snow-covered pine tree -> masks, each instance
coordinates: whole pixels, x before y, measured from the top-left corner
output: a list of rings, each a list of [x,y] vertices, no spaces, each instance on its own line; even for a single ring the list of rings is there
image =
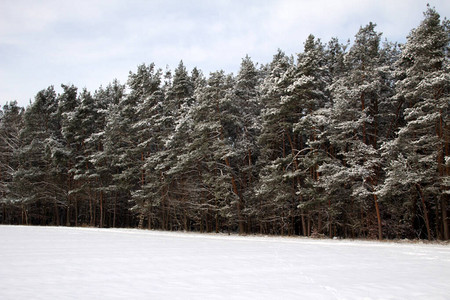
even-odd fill
[[[259,94],[259,86],[263,79],[261,73],[248,55],[241,60],[241,65],[232,90],[228,95],[230,99],[233,110],[229,112],[231,114],[230,119],[231,124],[233,124],[235,132],[231,141],[234,155],[231,159],[233,164],[237,166],[238,177],[238,181],[240,192],[240,203],[242,214],[242,218],[248,219],[246,223],[246,231],[253,231],[251,227],[253,218],[256,222],[257,213],[256,209],[258,201],[253,192],[255,186],[257,182],[257,173],[256,162],[258,158],[259,152],[257,141],[261,127],[260,116],[261,106]]]
[[[316,74],[316,88],[320,86],[320,90],[324,97],[311,113],[307,113],[300,121],[297,126],[310,133],[305,137],[306,141],[305,149],[301,153],[303,157],[302,162],[302,168],[309,171],[309,177],[307,173],[303,174],[305,179],[300,191],[304,198],[302,202],[299,206],[308,208],[309,204],[318,204],[317,217],[314,221],[315,225],[314,233],[323,234],[326,230],[330,237],[338,234],[337,229],[341,223],[340,216],[342,212],[341,203],[334,199],[341,199],[339,192],[342,186],[339,184],[334,186],[335,190],[331,191],[331,185],[325,187],[323,183],[331,183],[322,179],[322,166],[333,163],[336,159],[333,147],[328,137],[328,133],[332,131],[331,116],[333,108],[333,103],[331,98],[330,87],[335,82],[345,75],[346,69],[346,65],[344,61],[347,45],[341,44],[337,38],[332,38],[323,49],[321,46],[317,62],[311,62],[318,65],[313,70],[312,74]],[[301,224],[309,233],[308,224]],[[308,55],[314,54],[317,50]]]
[[[22,222],[27,224],[30,222],[41,224],[60,224],[60,209],[65,206],[66,195],[64,187],[61,182],[60,171],[55,155],[61,152],[63,148],[61,144],[60,136],[60,118],[58,112],[58,102],[53,86],[50,87],[37,93],[34,102],[26,110],[24,116],[24,125],[20,133],[20,148],[18,152],[19,162],[19,168],[14,172],[13,181],[17,195],[17,199],[21,202],[22,212]],[[44,209],[46,207],[52,207],[53,214],[48,215]]]
[[[362,235],[370,234],[377,235],[380,240],[383,236],[381,215],[378,198],[375,191],[379,181],[379,172],[381,164],[379,149],[380,144],[379,135],[379,130],[381,119],[381,103],[389,102],[390,96],[389,92],[391,83],[385,75],[380,54],[380,40],[381,34],[375,31],[375,24],[370,23],[360,29],[356,35],[354,43],[344,58],[346,72],[333,83],[331,87],[333,106],[330,112],[330,118],[331,126],[326,134],[331,144],[330,153],[335,153],[330,157],[336,157],[320,167],[322,174],[322,186],[330,198],[340,202],[339,207],[348,206],[352,215],[343,215],[345,226],[357,228]],[[355,214],[359,210],[355,207],[359,207],[363,214]],[[378,230],[371,233],[374,228]]]
[[[298,205],[301,211],[303,235],[311,235],[313,228],[315,233],[322,234],[324,225],[322,221],[322,217],[326,212],[326,206],[322,205],[323,199],[319,198],[313,183],[319,179],[318,165],[322,156],[321,150],[322,144],[319,138],[323,121],[318,111],[326,106],[329,102],[329,97],[327,91],[327,85],[329,82],[329,72],[327,68],[326,61],[325,50],[323,45],[319,39],[315,39],[314,35],[309,35],[304,44],[304,51],[298,55],[297,65],[295,70],[294,81],[289,85],[288,90],[290,97],[296,98],[297,106],[302,109],[297,121],[294,124],[294,133],[299,141],[292,153],[292,164],[296,169],[285,176],[295,180],[297,187],[297,193],[300,197]]]
[[[189,114],[192,124],[191,138],[184,155],[180,157],[179,165],[183,165],[189,174],[196,174],[198,179],[190,184],[200,199],[198,208],[202,213],[201,217],[206,231],[214,229],[217,233],[221,228],[227,228],[233,230],[237,227],[239,232],[243,233],[245,229],[242,214],[242,207],[241,198],[237,176],[237,166],[232,165],[236,153],[233,144],[236,140],[236,131],[239,126],[236,122],[238,108],[231,92],[234,82],[233,78],[221,72],[211,73],[206,85],[196,90],[196,103],[192,106]]]
[[[344,60],[346,51],[349,45],[341,43],[338,38],[334,37],[329,40],[326,46],[325,53],[326,63],[328,71],[330,77],[330,81],[338,79],[345,72],[346,68]]]
[[[149,171],[146,162],[147,158],[157,153],[162,148],[161,141],[161,129],[160,118],[162,117],[164,102],[164,94],[161,87],[162,75],[161,69],[157,69],[153,63],[147,66],[144,64],[138,67],[136,74],[131,74],[128,83],[130,87],[130,95],[141,99],[136,110],[137,117],[135,122],[132,126],[136,133],[136,151],[139,151],[140,157],[140,171],[139,186],[132,194],[133,201],[135,205],[132,209],[139,214],[139,228],[143,227],[145,216],[148,216],[148,226],[150,227],[152,218],[151,214],[152,208],[157,203],[154,190],[149,187],[159,183],[160,177],[156,171],[152,167]]]
[[[104,227],[106,222],[107,212],[114,209],[111,199],[108,187],[111,182],[111,166],[108,159],[105,159],[106,154],[104,150],[106,121],[109,106],[117,102],[124,92],[124,86],[120,84],[116,79],[105,88],[100,87],[92,97],[87,97],[86,101],[82,101],[78,109],[85,110],[86,114],[85,121],[81,122],[82,126],[88,129],[85,133],[84,145],[86,162],[91,166],[89,170],[89,176],[91,192],[94,198],[94,205],[93,209],[94,215],[94,223],[100,227]],[[113,219],[110,216],[109,220]]]
[[[113,162],[116,158],[114,155],[114,147],[111,143],[110,137],[106,132],[112,128],[106,126],[111,125],[108,121],[111,116],[115,114],[117,106],[125,94],[125,85],[120,84],[119,80],[115,80],[104,88],[99,88],[94,95],[97,108],[97,116],[95,130],[88,139],[87,143],[92,150],[88,160],[93,164],[96,177],[99,182],[96,190],[99,194],[100,214],[100,226],[104,224],[110,227],[123,226],[126,224],[126,218],[119,218],[128,216],[128,205],[125,201],[121,201],[119,193],[113,181],[113,176],[117,170]]]
[[[129,210],[132,206],[132,193],[140,188],[143,165],[141,154],[141,150],[138,146],[139,142],[137,128],[133,126],[140,120],[137,111],[143,101],[144,93],[149,86],[140,83],[145,82],[145,77],[147,66],[140,65],[136,74],[130,72],[128,83],[130,87],[130,93],[125,95],[119,87],[119,92],[116,96],[118,101],[114,101],[112,105],[109,106],[106,118],[106,123],[104,135],[104,150],[111,166],[112,181],[108,189],[110,193],[114,194],[114,207],[126,213],[121,226],[128,226],[134,222]]]
[[[450,91],[449,58],[450,27],[448,20],[441,21],[440,16],[435,9],[429,7],[424,14],[424,19],[419,26],[411,31],[404,46],[397,67],[399,80],[396,89],[398,101],[405,107],[403,113],[405,125],[401,127],[395,139],[384,146],[385,156],[388,160],[386,168],[387,177],[385,183],[380,191],[381,195],[386,198],[400,197],[405,205],[411,209],[409,213],[420,237],[423,226],[426,230],[426,236],[429,240],[434,237],[449,239],[448,217],[449,177],[448,157],[449,153],[449,121]]]
[[[72,132],[72,127],[77,125],[73,123],[72,118],[75,109],[79,104],[79,99],[77,96],[77,88],[72,85],[66,85],[62,84],[63,93],[58,95],[58,113],[61,119],[60,129],[60,133],[63,146],[62,151],[59,152],[58,159],[61,170],[60,176],[65,180],[64,184],[66,192],[66,225],[72,225],[70,224],[78,225],[77,219],[76,200],[75,201],[71,194],[74,182],[73,177],[73,172],[70,171],[74,165],[76,145],[74,139],[75,132]]]
[[[259,181],[255,192],[258,199],[258,221],[261,233],[285,233],[293,230],[293,225],[296,221],[298,198],[295,194],[296,183],[284,177],[286,171],[296,167],[291,163],[293,158],[291,145],[288,140],[292,138],[294,123],[298,121],[300,108],[296,104],[295,99],[289,97],[288,88],[293,81],[293,72],[295,68],[292,58],[286,56],[280,49],[274,56],[273,60],[269,66],[268,74],[261,86],[261,102],[262,106],[261,117],[261,132],[258,141],[261,153],[258,163],[259,167]]]
[[[14,173],[19,167],[19,161],[17,155],[20,148],[20,131],[23,125],[23,119],[24,109],[18,106],[16,101],[13,101],[5,104],[0,112],[0,202],[2,206],[0,213],[0,223],[5,224],[11,223],[13,215],[11,213],[15,207],[14,205],[17,200],[13,183],[13,177]]]
[[[72,112],[68,114],[67,126],[65,128],[66,137],[71,140],[73,149],[71,154],[73,159],[73,165],[70,171],[74,181],[70,193],[74,198],[77,208],[86,209],[89,219],[82,221],[87,222],[92,226],[97,225],[103,225],[102,221],[103,213],[102,205],[99,201],[97,190],[99,183],[99,177],[91,160],[91,155],[95,153],[98,149],[98,145],[91,139],[103,122],[99,114],[100,108],[95,98],[84,88],[78,98],[78,105]],[[97,211],[99,211],[99,222],[97,222]],[[100,209],[97,208],[100,203]]]
[[[187,196],[185,188],[187,185],[186,181],[190,176],[179,168],[179,160],[182,155],[186,153],[186,144],[188,144],[190,138],[189,111],[194,101],[193,95],[194,91],[194,83],[189,75],[187,70],[182,61],[179,64],[175,70],[173,77],[167,72],[165,77],[166,81],[163,87],[165,97],[159,119],[157,121],[159,129],[158,135],[158,139],[162,147],[157,152],[150,156],[147,162],[147,168],[157,170],[157,176],[159,176],[159,196],[154,199],[159,208],[154,220],[159,222],[161,228],[166,229],[183,227],[185,223],[180,220],[184,217]],[[155,186],[151,189],[156,191]]]

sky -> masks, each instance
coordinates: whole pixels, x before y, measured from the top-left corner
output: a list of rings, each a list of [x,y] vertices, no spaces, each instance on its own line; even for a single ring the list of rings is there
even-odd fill
[[[175,69],[181,59],[189,70],[197,66],[205,75],[218,70],[237,73],[243,56],[249,55],[255,63],[269,63],[279,48],[289,55],[302,52],[304,42],[310,33],[327,43],[331,37],[337,37],[343,42],[353,38],[360,27],[372,22],[377,24],[376,30],[383,33],[383,39],[404,43],[409,32],[420,24],[427,3],[436,8],[442,19],[450,16],[450,1],[443,0],[238,0],[19,0],[0,0],[0,104],[15,100],[22,106],[27,106],[37,93],[51,85],[60,93],[60,84],[73,84],[80,89],[85,88],[92,92],[116,79],[125,84],[130,71],[135,72],[138,65],[155,63],[157,67]]]

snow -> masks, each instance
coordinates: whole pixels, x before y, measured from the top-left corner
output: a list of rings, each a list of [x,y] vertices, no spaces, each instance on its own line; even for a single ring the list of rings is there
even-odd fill
[[[128,229],[107,229],[52,227],[0,226],[0,299],[222,299],[450,299],[450,245],[353,241],[341,240],[316,240],[300,238],[248,237],[208,234],[175,233]]]

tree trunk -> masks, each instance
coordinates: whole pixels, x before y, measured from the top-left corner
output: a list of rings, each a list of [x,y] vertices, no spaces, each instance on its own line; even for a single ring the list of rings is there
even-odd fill
[[[91,193],[91,189],[89,188],[88,196],[89,200],[89,215],[90,219],[89,222],[90,226],[93,226],[93,221],[94,223],[93,216],[93,206]]]
[[[144,220],[145,218],[144,213],[140,213],[139,218],[138,230],[139,229],[143,229]]]
[[[116,226],[116,218],[117,206],[117,202],[118,194],[116,190],[115,195],[113,207],[113,226],[111,227],[115,228]]]
[[[317,228],[318,226],[317,230],[318,234],[322,234],[323,233],[322,230],[322,215],[319,207],[318,216],[318,223]]]
[[[219,224],[218,207],[218,201],[216,197],[215,200],[215,209],[214,213],[215,225],[215,232],[218,233],[219,233]],[[184,215],[186,215],[185,213],[185,209],[184,211]]]
[[[102,228],[103,228],[103,191],[100,191],[100,200],[99,198],[100,204],[100,214],[99,227]]]
[[[71,206],[70,201],[68,196],[68,201],[66,211],[66,226],[70,226],[71,225],[70,218],[70,208]]]
[[[303,209],[301,209],[301,214],[302,230],[303,236],[307,236],[307,230],[305,218],[305,214]]]
[[[152,211],[151,206],[148,212],[148,230],[151,230],[152,228],[152,213],[151,209]]]
[[[74,205],[75,221],[75,227],[79,226],[78,225],[78,202],[76,198],[74,200]]]
[[[331,206],[331,201],[332,200],[328,199],[328,206],[329,216],[328,220],[329,224],[329,237],[331,238],[333,237],[332,228],[333,221],[332,217]]]
[[[184,231],[188,232],[189,231],[188,227],[188,223],[187,216],[186,208],[184,206],[183,211],[183,225]]]
[[[231,178],[232,188],[234,193],[237,197],[238,199],[237,206],[238,224],[239,230],[239,234],[243,234],[245,230],[244,225],[244,221],[242,217],[241,210],[242,212],[242,199],[239,194],[238,191],[237,185],[234,174],[233,174],[230,161],[229,161],[228,157],[225,157],[225,162],[226,166],[230,169],[231,174]],[[223,140],[223,136],[222,134],[222,138]]]
[[[443,239],[448,241],[449,237],[448,216],[447,213],[447,202],[446,195],[442,195],[441,204],[442,215],[443,233]]]
[[[2,224],[6,224],[6,215],[7,211],[6,208],[6,204],[4,203],[2,204],[3,212],[2,216],[3,216],[2,220]]]
[[[428,240],[431,240],[431,231],[428,214],[428,210],[427,210],[425,201],[423,193],[421,188],[419,184],[416,184],[416,187],[418,191],[421,201],[423,209],[424,218],[427,231],[427,236]]]
[[[55,223],[56,226],[60,226],[59,207],[58,209],[58,207],[56,198],[55,197],[54,203],[54,207],[55,215],[54,217],[56,222]]]
[[[22,206],[22,225],[28,225],[28,215],[27,210],[23,204]]]
[[[308,213],[307,218],[307,236],[310,236],[311,234],[311,218],[310,213]]]
[[[373,195],[375,206],[377,218],[378,226],[378,234],[379,240],[381,240],[383,239],[382,232],[382,228],[381,217],[380,212],[379,205],[377,197],[378,196],[374,193]]]

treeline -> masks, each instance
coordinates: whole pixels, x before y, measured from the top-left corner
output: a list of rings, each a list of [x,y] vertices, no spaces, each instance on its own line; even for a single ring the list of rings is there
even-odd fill
[[[364,238],[410,238],[449,239],[448,204],[450,191],[449,120],[450,87],[449,60],[450,23],[429,6],[419,26],[411,31],[404,46],[384,41],[372,23],[360,28],[351,47],[333,39],[325,44],[311,35],[305,41],[303,51],[294,58],[278,50],[269,64],[257,66],[248,56],[243,59],[237,76],[214,71],[207,78],[196,67],[189,73],[182,61],[174,71],[158,69],[154,64],[143,64],[130,74],[126,85],[114,82],[93,92],[62,84],[63,92],[57,95],[53,87],[38,92],[33,102],[25,109],[12,102],[5,105],[0,116],[0,219],[2,224],[25,224],[114,227],[133,227],[170,230]]]

